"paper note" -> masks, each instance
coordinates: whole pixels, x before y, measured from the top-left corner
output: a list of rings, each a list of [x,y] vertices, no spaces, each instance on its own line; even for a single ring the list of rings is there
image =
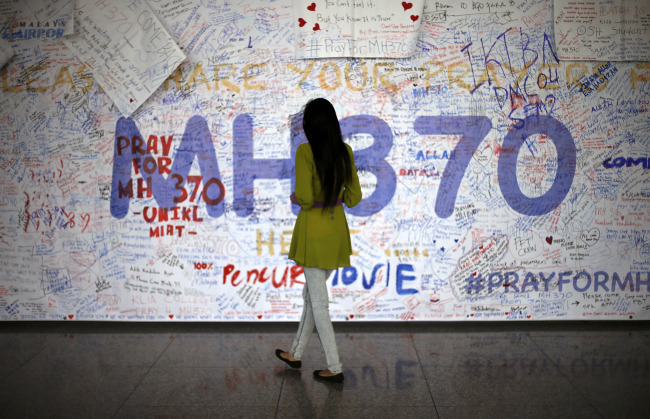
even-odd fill
[[[65,23],[63,35],[72,35],[74,32],[72,16],[74,10],[75,0],[51,0],[44,2],[41,0],[28,0],[24,2],[26,9],[30,10],[40,23],[44,23],[50,21],[58,20]]]
[[[75,35],[64,39],[67,46],[72,49],[91,71],[94,77],[109,96],[123,115],[128,116],[144,103],[168,76],[186,57],[145,2],[140,0],[116,2],[94,1],[80,2],[75,8]]]
[[[628,61],[650,61],[650,4],[645,2],[618,0],[601,0],[587,1],[565,0],[555,0],[554,6],[555,35],[559,58],[567,60]]]
[[[7,2],[0,11],[3,17],[3,25],[0,30],[2,38],[13,41],[21,41],[37,39],[56,39],[73,34],[72,16],[75,2],[71,0],[53,0],[46,2],[39,0],[23,0]]]
[[[525,28],[531,27],[540,22],[546,17],[545,8],[540,8],[533,4],[526,5],[528,12],[524,13],[521,8],[513,1],[481,1],[461,2],[453,0],[441,0],[433,2],[425,2],[423,13],[423,22],[463,31],[474,30],[478,32],[487,31],[499,26],[512,27],[520,25]]]
[[[334,0],[314,1],[294,0],[294,23],[296,30],[296,55],[300,58],[343,57],[388,57],[395,58],[411,56],[414,52],[421,23],[424,4],[423,0],[415,0],[398,2],[394,0]]]

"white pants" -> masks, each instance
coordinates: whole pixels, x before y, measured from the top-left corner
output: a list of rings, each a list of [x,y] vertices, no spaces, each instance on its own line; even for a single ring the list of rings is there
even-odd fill
[[[303,291],[304,306],[301,319],[297,333],[290,350],[291,356],[296,359],[300,360],[315,328],[319,336],[330,372],[336,374],[342,371],[337,349],[333,327],[329,313],[329,301],[326,281],[331,271],[320,268],[310,267],[304,267],[305,284]]]

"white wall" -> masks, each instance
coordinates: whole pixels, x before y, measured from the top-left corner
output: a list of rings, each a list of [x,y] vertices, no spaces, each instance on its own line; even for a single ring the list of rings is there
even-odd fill
[[[0,104],[0,319],[291,321],[299,320],[303,275],[286,257],[295,215],[290,202],[293,151],[302,138],[291,126],[291,118],[310,97],[325,96],[335,104],[344,132],[356,154],[364,196],[361,206],[347,211],[355,254],[350,268],[341,269],[331,277],[331,312],[334,320],[446,320],[647,319],[650,290],[650,190],[648,186],[650,67],[641,61],[560,61],[551,1],[468,2],[466,10],[454,2],[427,2],[416,50],[410,58],[349,58],[297,59],[294,50],[296,12],[291,1],[239,1],[178,0],[148,2],[188,58],[127,120],[81,61],[59,38],[7,39],[16,55],[3,67]],[[145,168],[154,174],[134,174],[132,157],[147,158],[130,144],[138,133],[144,140],[158,139]],[[120,198],[116,180],[132,181],[134,199]],[[180,166],[192,146],[204,147],[185,172]],[[189,197],[181,203],[172,202],[176,178]],[[152,197],[138,198],[138,184],[145,188],[151,175]],[[168,221],[145,220],[163,208],[169,211]],[[160,164],[169,167],[178,177],[158,176]],[[206,195],[198,184],[194,175],[209,182]],[[7,5],[2,19],[15,17]],[[224,188],[224,199],[218,203],[220,181]]]

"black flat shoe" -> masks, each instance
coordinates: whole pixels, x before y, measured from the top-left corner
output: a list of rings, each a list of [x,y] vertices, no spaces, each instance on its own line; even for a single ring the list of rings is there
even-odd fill
[[[315,378],[326,381],[332,382],[339,383],[343,382],[344,378],[344,376],[342,372],[334,375],[328,376],[324,376],[320,374],[320,373],[325,370],[315,370],[313,373]]]
[[[277,358],[283,361],[293,368],[300,368],[301,366],[301,362],[300,360],[296,361],[292,361],[282,357],[282,352],[285,352],[280,349],[276,349],[275,353]]]

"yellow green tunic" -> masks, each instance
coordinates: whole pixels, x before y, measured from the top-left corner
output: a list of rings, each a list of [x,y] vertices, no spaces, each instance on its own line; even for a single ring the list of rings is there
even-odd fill
[[[327,209],[319,208],[314,208],[314,203],[324,202],[324,195],[315,165],[311,146],[307,143],[303,143],[297,148],[295,162],[295,197],[301,208],[294,227],[289,254],[289,259],[304,267],[319,267],[325,269],[333,269],[350,266],[350,257],[352,250],[349,230],[344,210],[342,205]],[[353,207],[359,203],[362,197],[361,189],[351,147],[346,144],[352,163],[352,179],[344,185],[339,195],[346,207]]]

